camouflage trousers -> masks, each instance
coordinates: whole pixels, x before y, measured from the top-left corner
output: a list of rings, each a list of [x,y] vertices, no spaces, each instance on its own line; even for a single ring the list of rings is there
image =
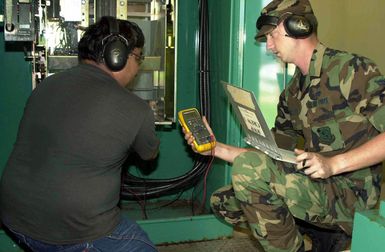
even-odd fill
[[[336,176],[323,180],[315,180],[296,171],[293,165],[281,162],[277,162],[260,152],[250,152],[241,153],[234,161],[232,169],[232,185],[226,186],[214,192],[211,198],[211,206],[215,214],[231,224],[249,227],[266,251],[297,251],[302,244],[303,238],[298,229],[295,222],[296,218],[322,226],[340,226],[346,233],[351,234],[354,209],[363,210],[374,207],[378,198],[378,192],[374,187],[364,195],[372,195],[364,200],[354,190],[354,183],[342,176]]]

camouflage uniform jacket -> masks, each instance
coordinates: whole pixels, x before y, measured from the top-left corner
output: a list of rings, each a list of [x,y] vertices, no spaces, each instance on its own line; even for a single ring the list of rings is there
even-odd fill
[[[298,68],[288,86],[281,94],[278,109],[278,114],[276,119],[274,131],[278,144],[282,147],[293,149],[302,137],[304,146],[308,151],[320,153],[325,156],[330,156],[345,152],[359,146],[385,130],[385,108],[384,104],[385,92],[385,79],[381,74],[376,64],[367,58],[357,55],[328,48],[319,42],[313,53],[308,75],[303,76]],[[382,174],[382,165],[378,164],[368,168],[340,175],[349,178],[352,182],[352,188],[371,205],[376,203],[367,201],[376,201],[379,195],[365,195],[373,186],[378,189],[375,194],[379,193]]]

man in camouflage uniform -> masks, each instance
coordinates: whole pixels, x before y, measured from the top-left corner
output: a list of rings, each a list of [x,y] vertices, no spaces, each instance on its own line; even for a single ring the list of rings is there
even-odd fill
[[[214,156],[233,163],[232,174],[232,185],[220,189],[212,195],[211,202],[213,211],[230,223],[249,227],[266,251],[294,251],[303,250],[303,238],[296,225],[295,218],[323,227],[338,227],[351,236],[354,211],[360,211],[373,208],[379,199],[382,169],[381,161],[385,160],[385,148],[379,147],[385,143],[385,107],[383,102],[385,95],[385,80],[375,63],[365,57],[328,48],[319,42],[316,34],[317,22],[308,0],[274,0],[263,9],[257,24],[259,30],[255,40],[267,42],[266,47],[284,62],[296,64],[296,71],[288,86],[281,94],[278,106],[278,113],[273,131],[279,146],[288,149],[295,149],[297,156],[297,165],[273,160],[261,152],[217,143]],[[190,145],[193,137],[187,132],[185,137]],[[303,143],[305,151],[297,147],[299,141]]]

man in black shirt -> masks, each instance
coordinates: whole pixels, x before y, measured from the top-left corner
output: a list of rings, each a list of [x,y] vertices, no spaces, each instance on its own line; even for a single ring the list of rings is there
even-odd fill
[[[159,141],[155,133],[153,113],[147,103],[128,91],[125,87],[136,75],[143,57],[144,36],[140,28],[134,23],[105,16],[96,23],[88,28],[79,43],[79,65],[73,68],[53,75],[45,79],[32,93],[26,105],[23,117],[20,124],[17,139],[2,176],[0,186],[0,216],[3,223],[18,239],[35,251],[54,251],[65,248],[69,251],[156,251],[155,247],[146,234],[135,222],[122,217],[118,205],[121,182],[121,168],[130,152],[136,152],[143,160],[154,159],[158,154]]]

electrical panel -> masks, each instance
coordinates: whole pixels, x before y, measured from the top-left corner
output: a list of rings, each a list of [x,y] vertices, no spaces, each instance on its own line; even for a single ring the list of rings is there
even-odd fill
[[[36,1],[30,0],[5,0],[4,30],[5,41],[31,41],[34,73],[33,87],[37,85],[46,77],[74,66],[78,64],[77,53],[77,45],[85,29],[103,16],[114,16],[120,19],[132,21],[139,25],[145,35],[145,45],[143,51],[145,59],[137,76],[127,88],[132,92],[148,102],[153,110],[157,124],[170,124],[176,121],[174,68],[175,50],[174,46],[175,36],[174,26],[175,22],[175,0],[40,0]]]
[[[6,0],[5,4],[4,23],[4,37],[5,41],[34,41],[36,35],[35,20],[35,16],[37,8],[36,1],[28,0]]]
[[[174,94],[175,90],[174,86],[174,60],[175,56],[174,45],[174,17],[173,10],[174,6],[173,1],[169,1],[149,0],[138,0],[120,1],[118,0],[116,12],[117,18],[124,19],[124,17],[137,23],[143,31],[146,41],[144,50],[146,58],[141,67],[140,72],[130,87],[130,90],[135,93],[143,99],[149,101],[150,105],[155,112],[156,121],[161,122],[163,117],[168,118],[170,114],[175,122],[175,117]]]

